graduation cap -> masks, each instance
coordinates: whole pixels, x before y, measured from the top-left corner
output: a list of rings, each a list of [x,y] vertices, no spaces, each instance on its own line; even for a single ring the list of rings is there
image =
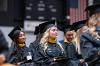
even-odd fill
[[[87,7],[86,7],[85,11],[89,11],[90,16],[93,14],[100,12],[100,4],[95,4],[91,5]]]
[[[79,21],[72,24],[72,29],[76,31],[86,25],[86,23],[88,19],[80,21]]]
[[[66,33],[68,31],[72,31],[73,29],[72,30],[72,25],[65,25],[64,28],[64,33]]]
[[[40,34],[39,33],[39,26],[36,26],[35,28],[34,35]]]
[[[13,40],[18,37],[21,30],[22,29],[18,26],[14,27],[14,29],[7,35]]]
[[[53,26],[55,26],[56,21],[54,20],[50,20],[50,21],[42,23],[43,24],[39,24],[39,31],[40,33],[44,33],[47,29]]]
[[[61,20],[57,21],[57,28],[62,31],[64,31],[64,28],[67,26],[65,25],[69,25],[69,23],[68,23],[64,20]]]

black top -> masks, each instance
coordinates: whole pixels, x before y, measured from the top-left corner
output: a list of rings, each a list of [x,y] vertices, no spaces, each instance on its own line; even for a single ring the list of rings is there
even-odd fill
[[[82,59],[81,55],[78,54],[75,48],[75,45],[72,43],[68,43],[64,42],[63,46],[64,45],[65,52],[66,50],[66,55],[68,60],[75,60]]]
[[[37,64],[40,64],[40,66],[44,65],[47,66],[53,65],[56,66],[62,66],[59,64],[65,64],[63,63],[67,64],[63,61],[65,58],[64,59],[64,55],[60,47],[58,46],[60,45],[49,43],[48,42],[48,46],[45,51],[43,49],[40,45],[39,48],[37,51],[39,53],[35,54],[35,60]],[[53,61],[54,58],[59,59],[61,60],[59,60]],[[62,57],[63,57],[63,58],[62,59]]]
[[[97,54],[99,50],[100,44],[100,40],[94,39],[96,38],[92,36],[90,32],[85,32],[87,33],[82,34],[80,38],[80,42],[81,46],[82,55],[86,62],[87,61],[88,62],[96,58],[97,56]]]
[[[8,62],[11,63],[15,64],[21,62],[23,63],[20,65],[24,65],[23,66],[28,64],[25,63],[31,63],[32,59],[31,61],[27,59],[27,57],[29,54],[32,55],[31,51],[28,47],[18,48],[20,47],[16,47],[12,48],[12,50],[10,51],[11,55],[10,53]],[[32,58],[33,60],[33,57]]]

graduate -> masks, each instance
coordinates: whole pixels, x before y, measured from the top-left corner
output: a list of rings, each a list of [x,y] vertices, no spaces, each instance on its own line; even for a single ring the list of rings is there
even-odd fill
[[[19,26],[16,26],[8,35],[12,40],[14,44],[14,45],[11,49],[11,51],[9,51],[10,55],[9,56],[9,61],[8,59],[9,63],[15,64],[19,66],[31,66],[33,64],[32,61],[33,60],[32,53],[28,47],[26,47],[26,42],[25,44],[26,39],[25,34],[21,29]]]
[[[98,63],[94,63],[97,62],[97,58],[99,55],[100,48],[99,50],[100,44],[100,40],[97,40],[98,34],[96,31],[96,27],[94,23],[91,23],[95,21],[93,21],[91,22],[87,22],[90,24],[91,24],[91,26],[88,26],[88,31],[84,32],[86,33],[81,34],[80,38],[81,50],[82,55],[84,58],[87,63],[88,61],[89,66],[96,66],[94,65]],[[89,19],[89,21],[90,21],[90,20]],[[93,24],[94,25],[92,25],[92,24]]]
[[[84,59],[82,57],[80,53],[79,54],[76,48],[76,45],[78,44],[75,44],[74,39],[74,33],[75,35],[73,28],[72,30],[72,26],[70,25],[66,25],[65,30],[64,28],[64,33],[65,37],[64,35],[64,41],[63,45],[66,53],[67,59],[68,63],[67,61],[67,66],[81,66],[86,65],[84,63]]]
[[[63,49],[61,45],[57,44],[57,34],[58,30],[56,24],[55,26],[55,21],[51,20],[51,21],[46,22],[39,25],[40,29],[41,28],[40,32],[44,34],[43,35],[40,41],[40,43],[37,51],[38,53],[36,55],[36,59],[35,60],[38,65],[39,66],[66,66],[66,64],[65,60],[66,62],[65,58],[66,60]]]

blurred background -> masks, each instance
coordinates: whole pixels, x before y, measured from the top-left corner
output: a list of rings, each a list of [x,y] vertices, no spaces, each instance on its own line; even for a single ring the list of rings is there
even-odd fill
[[[6,37],[7,42],[8,41],[10,47],[11,41],[12,40],[8,37],[8,33],[15,27],[13,26],[20,25],[26,33],[27,41],[26,40],[27,45],[28,45],[35,40],[35,36],[36,37],[33,32],[34,32],[35,28],[35,26],[43,22],[50,20],[55,20],[53,19],[60,20],[66,20],[66,23],[70,23],[71,24],[75,22],[77,22],[81,20],[83,20],[89,17],[88,11],[87,13],[85,10],[85,8],[90,5],[97,4],[95,3],[100,3],[100,0],[0,0],[0,28],[3,32],[5,37]]]

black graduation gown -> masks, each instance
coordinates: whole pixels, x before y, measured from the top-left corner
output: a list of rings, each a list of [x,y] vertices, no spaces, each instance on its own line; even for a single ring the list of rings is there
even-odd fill
[[[39,45],[42,35],[43,34],[39,34],[37,35],[36,36],[36,40],[34,42],[30,43],[29,47],[33,54],[36,53],[35,51],[38,50]],[[34,56],[35,55],[33,55],[33,56]]]
[[[4,54],[6,58],[7,61],[8,55],[7,57],[9,46],[8,48],[8,43],[5,38],[1,30],[0,31],[0,54]]]
[[[63,44],[66,54],[68,62],[67,61],[67,66],[81,66],[79,59],[82,59],[81,55],[80,55],[76,52],[75,45],[72,43],[68,43],[64,42]]]
[[[18,63],[19,62],[23,62],[18,66],[33,66],[33,64],[32,60],[27,60],[27,57],[30,53],[31,55],[31,52],[29,48],[27,47],[20,48],[16,47],[14,47],[10,49],[12,50],[8,52],[10,52],[10,53],[8,62],[14,64]],[[32,59],[33,59],[33,58],[32,57]]]
[[[41,46],[39,46],[37,51],[35,55],[35,61],[37,64],[37,66],[66,66],[66,62],[65,57],[62,51],[61,52],[61,48],[56,44],[49,43],[47,48],[44,52],[43,49]],[[61,59],[57,61],[53,61],[53,58],[59,58]]]
[[[37,52],[39,44],[37,43],[40,43],[36,40],[32,43],[31,43],[29,47],[32,53],[33,59],[34,64],[32,65],[37,66],[38,66],[34,60],[36,57]]]
[[[85,60],[85,61],[89,63],[89,66],[96,66],[94,65],[95,63],[95,62],[99,61],[97,59],[99,58],[97,54],[100,49],[100,40],[95,39],[95,37],[94,37],[88,32],[87,32],[82,35],[81,36],[80,40],[81,44],[80,42],[81,46],[81,49],[82,55]]]

